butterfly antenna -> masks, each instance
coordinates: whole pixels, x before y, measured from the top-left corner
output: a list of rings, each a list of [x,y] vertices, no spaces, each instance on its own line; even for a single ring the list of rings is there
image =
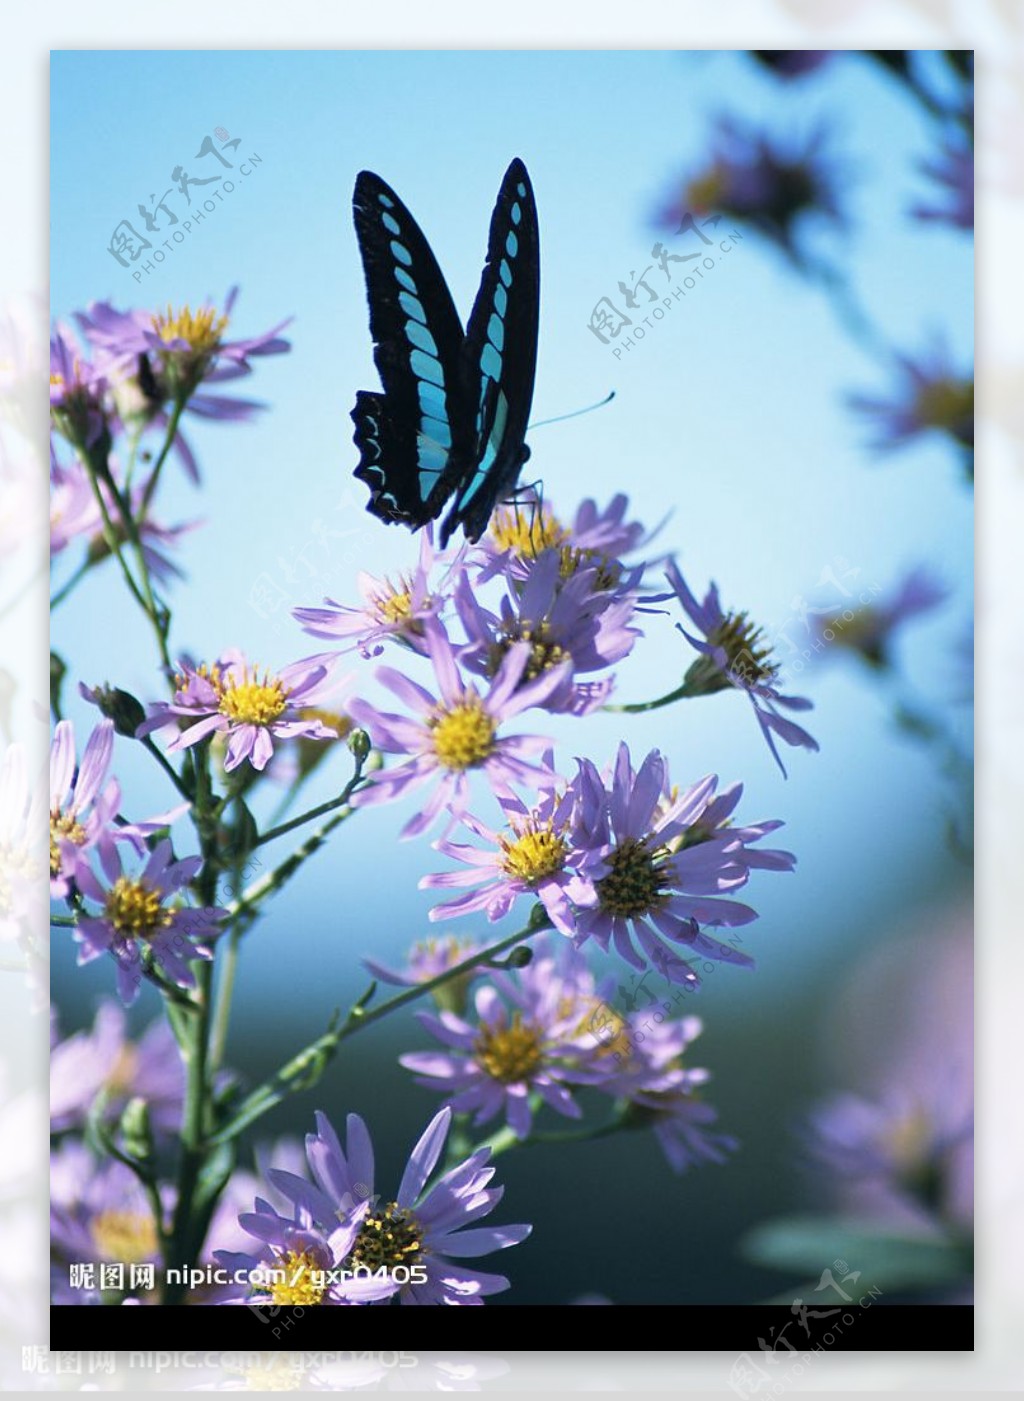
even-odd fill
[[[591,405],[572,412],[530,424],[527,431],[531,432],[537,428],[570,419],[590,412],[605,406],[614,399],[616,391],[612,390],[605,398]]]

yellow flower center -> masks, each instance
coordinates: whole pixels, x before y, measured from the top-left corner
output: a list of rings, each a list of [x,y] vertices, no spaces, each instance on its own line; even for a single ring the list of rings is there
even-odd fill
[[[279,1306],[310,1306],[320,1304],[326,1291],[326,1283],[319,1282],[319,1275],[314,1279],[314,1272],[322,1272],[322,1267],[310,1252],[287,1251],[278,1258],[273,1268],[283,1274],[282,1278],[271,1284],[270,1289],[273,1304]]]
[[[974,382],[950,378],[943,378],[920,385],[914,402],[917,419],[925,426],[954,431],[972,418],[974,409]]]
[[[477,1061],[491,1077],[504,1085],[526,1081],[543,1063],[543,1048],[541,1034],[537,1028],[523,1021],[521,1012],[515,1011],[508,1026],[495,1028],[485,1027],[473,1046]]]
[[[715,209],[722,198],[725,188],[724,172],[720,166],[714,165],[701,175],[694,178],[686,188],[683,202],[685,207],[705,212]]]
[[[139,1057],[136,1048],[126,1041],[119,1049],[113,1065],[105,1080],[105,1087],[112,1093],[126,1090],[131,1086],[138,1068]]]
[[[608,591],[616,587],[621,577],[622,572],[621,565],[615,560],[595,550],[563,545],[560,551],[560,576],[564,581],[583,569],[597,569],[593,587],[600,591]]]
[[[411,612],[411,597],[409,591],[402,591],[379,597],[376,601],[379,613],[384,621],[390,623],[396,623],[408,618]]]
[[[887,1128],[883,1136],[883,1141],[898,1169],[908,1173],[921,1166],[927,1159],[932,1140],[931,1121],[926,1111],[919,1107],[908,1112]]]
[[[352,721],[342,713],[316,707],[303,707],[297,712],[301,720],[317,721],[334,732],[338,739],[344,738],[352,728]]]
[[[490,523],[490,536],[500,551],[511,551],[525,559],[533,559],[543,551],[558,545],[569,535],[548,507],[527,506],[524,510],[513,507],[504,507],[495,512]]]
[[[347,1269],[359,1264],[373,1271],[383,1268],[391,1270],[400,1265],[409,1266],[421,1260],[424,1252],[422,1228],[414,1212],[392,1201],[375,1214],[365,1219],[346,1264]]]
[[[712,645],[722,649],[726,657],[726,671],[721,670],[711,657],[702,656],[688,669],[687,680],[703,686],[707,693],[724,689],[737,684],[752,686],[773,681],[778,669],[771,659],[771,646],[765,642],[762,630],[749,620],[745,612],[727,615],[722,622],[709,633],[708,640]]]
[[[50,837],[49,852],[50,876],[55,877],[59,874],[61,862],[59,841],[63,839],[79,846],[86,841],[86,832],[79,822],[74,812],[62,813],[58,811],[50,813]]]
[[[383,579],[383,587],[369,598],[371,605],[381,623],[392,625],[402,623],[412,619],[414,582],[410,576],[401,575],[396,585],[390,578]],[[432,602],[428,596],[421,600],[421,607],[427,607]]]
[[[514,631],[506,631],[500,639],[491,645],[489,656],[489,675],[496,674],[505,656],[512,645],[519,642],[530,643],[531,650],[519,684],[524,684],[535,679],[549,669],[572,657],[570,653],[552,638],[549,622],[543,620],[536,625],[527,620],[520,620]]]
[[[108,1261],[137,1264],[149,1259],[156,1253],[157,1247],[156,1225],[151,1214],[121,1210],[109,1210],[97,1214],[91,1225],[92,1238],[99,1254]]]
[[[214,352],[220,344],[221,336],[228,323],[228,318],[217,313],[213,308],[201,307],[195,312],[186,304],[177,311],[169,304],[165,313],[157,313],[153,319],[153,327],[166,344],[178,339],[185,340],[193,352],[206,355]]]
[[[607,855],[606,860],[611,869],[596,885],[601,905],[606,912],[625,918],[640,917],[659,907],[664,901],[666,893],[664,877],[656,853],[651,851],[650,838],[641,839],[628,838]]]
[[[620,1066],[631,1059],[633,1047],[628,1024],[617,1012],[606,1004],[594,998],[586,998],[582,1003],[582,1010],[575,1032],[576,1036],[587,1035],[598,1042],[597,1056],[616,1055]],[[566,1018],[575,1012],[574,1004],[568,1000],[559,1007],[559,1015]]]
[[[117,932],[144,938],[170,926],[173,921],[173,912],[163,907],[161,893],[153,889],[142,879],[133,881],[123,876],[118,878],[106,897],[105,908],[106,916]]]
[[[507,874],[528,884],[533,885],[563,869],[568,855],[568,849],[562,833],[556,833],[549,823],[542,827],[531,827],[513,840],[502,837],[503,869]]]
[[[221,669],[219,665],[215,663],[211,664],[203,663],[194,668],[195,678],[206,680],[213,688],[219,692],[223,689],[223,683]],[[175,678],[175,687],[178,692],[187,697],[189,690],[194,678],[191,674],[176,673]]]
[[[444,767],[453,770],[464,770],[482,764],[494,751],[496,728],[493,720],[477,696],[469,696],[449,709],[440,710],[431,721],[434,751],[439,763]]]
[[[238,679],[228,678],[223,682],[219,708],[220,713],[236,724],[270,725],[283,714],[287,706],[288,691],[280,680],[266,672],[262,680],[254,670],[251,676],[246,667]]]
[[[442,968],[451,968],[469,956],[469,951],[473,946],[470,940],[449,935],[435,938],[429,937],[413,945],[409,961],[414,962],[418,959],[431,961],[438,960]],[[430,977],[435,975],[431,970]]]

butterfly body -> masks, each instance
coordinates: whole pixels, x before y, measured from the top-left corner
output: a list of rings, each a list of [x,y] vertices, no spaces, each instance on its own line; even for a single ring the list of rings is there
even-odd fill
[[[442,547],[459,526],[471,542],[482,535],[494,506],[513,490],[529,453],[525,440],[535,373],[539,311],[539,245],[535,202],[525,166],[515,159],[505,174],[491,220],[486,264],[465,333],[446,282],[424,235],[396,193],[371,171],[357,177],[353,204],[355,225],[365,272],[375,359],[384,391],[359,391],[352,414],[360,459],[354,475],[370,487],[369,510],[383,520],[419,528],[448,510],[439,532]]]

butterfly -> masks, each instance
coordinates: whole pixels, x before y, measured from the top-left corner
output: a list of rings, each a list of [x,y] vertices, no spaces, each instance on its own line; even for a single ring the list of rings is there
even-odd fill
[[[374,172],[358,174],[353,199],[354,222],[365,274],[375,361],[384,392],[359,391],[351,415],[361,456],[353,475],[370,486],[369,511],[387,523],[400,522],[415,530],[449,510],[439,530],[442,549],[460,525],[468,541],[476,541],[485,530],[494,506],[510,494],[530,453],[525,440],[535,375],[539,312],[539,240],[535,200],[525,165],[515,158],[504,175],[491,220],[486,262],[465,333],[448,287],[425,236],[397,194]]]

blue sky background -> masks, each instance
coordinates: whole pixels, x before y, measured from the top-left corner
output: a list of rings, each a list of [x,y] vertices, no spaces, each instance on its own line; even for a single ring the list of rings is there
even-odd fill
[[[658,544],[675,550],[695,592],[716,578],[727,606],[747,608],[772,632],[792,622],[794,597],[837,601],[816,587],[825,567],[857,569],[856,586],[890,586],[909,564],[932,562],[953,590],[948,606],[914,628],[898,654],[910,688],[961,728],[972,570],[972,505],[957,463],[940,442],[877,463],[842,398],[851,389],[885,388],[885,372],[850,341],[827,303],[752,232],[629,354],[616,361],[585,327],[594,303],[651,258],[652,215],[678,176],[706,159],[709,120],[721,110],[806,137],[826,114],[850,231],[825,244],[890,342],[913,351],[939,331],[969,364],[973,315],[971,245],[963,236],[904,216],[923,186],[914,168],[930,152],[929,131],[913,107],[862,59],[844,61],[788,88],[738,53],[83,53],[52,55],[52,310],[60,318],[98,297],[126,306],[202,301],[242,285],[233,330],[248,335],[293,314],[291,355],[263,362],[244,388],[272,406],[254,426],[189,425],[205,481],[197,494],[173,465],[161,489],[161,518],[204,520],[179,551],[190,580],[174,591],[176,647],[204,657],[234,643],[265,665],[282,664],[320,648],[287,619],[290,606],[353,596],[355,570],[395,571],[415,558],[416,542],[366,516],[348,415],[357,389],[376,386],[350,202],[355,173],[370,167],[398,190],[426,231],[464,317],[477,287],[492,201],[509,158],[526,160],[538,199],[542,248],[542,317],[534,419],[566,413],[616,390],[616,401],[596,413],[535,432],[531,465],[556,508],[570,515],[580,497],[628,490],[635,515],[652,524],[672,511]],[[732,694],[642,716],[546,724],[566,760],[581,751],[602,762],[624,736],[638,754],[659,745],[684,783],[710,771],[746,783],[743,814],[786,820],[785,844],[799,855],[797,875],[753,881],[749,894],[762,919],[744,933],[758,970],[718,969],[700,996],[720,1104],[746,1052],[773,1044],[787,1018],[785,1065],[810,1047],[818,1002],[868,948],[947,902],[966,878],[946,844],[949,790],[926,752],[892,729],[890,697],[841,658],[800,676],[821,754],[787,751],[788,783],[775,768],[744,700]],[[430,898],[415,882],[438,861],[426,842],[395,843],[408,809],[382,808],[348,824],[253,932],[238,982],[238,1050],[273,1063],[359,987],[358,954],[394,959],[425,930]],[[106,251],[112,229],[184,164],[194,176],[220,171],[193,154],[218,125],[263,162],[141,286]],[[159,694],[149,637],[106,565],[54,617],[53,640],[75,679],[114,680],[147,699]],[[666,617],[620,669],[619,699],[645,699],[672,688],[689,659]],[[73,1024],[113,982],[106,967],[75,972],[69,949],[54,949],[55,990]],[[133,816],[169,805],[164,782],[121,740],[117,761]],[[793,1109],[788,1088],[733,1104],[766,1122]],[[325,798],[345,780],[345,755],[336,756],[309,795]],[[269,618],[252,604],[259,576],[275,581],[278,607]],[[69,693],[67,710],[85,730],[93,714]],[[728,1125],[748,1140],[757,1125]]]

